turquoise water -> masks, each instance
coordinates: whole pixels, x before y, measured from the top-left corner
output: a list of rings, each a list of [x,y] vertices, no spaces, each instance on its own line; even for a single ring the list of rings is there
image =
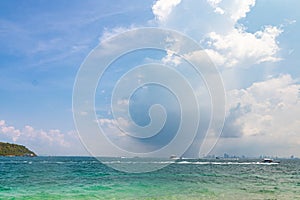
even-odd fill
[[[163,169],[153,172],[138,174],[131,174],[114,170],[101,163],[94,158],[86,157],[41,157],[29,158],[7,157],[0,157],[0,199],[300,199],[300,160],[281,160],[281,164],[262,164],[257,162],[260,160],[240,160],[236,161],[222,160],[190,160],[173,163]],[[144,159],[108,158],[103,162],[112,163],[125,164],[129,167],[134,167],[138,162],[142,162],[148,165],[157,165],[161,162],[173,162],[175,161],[156,159]]]

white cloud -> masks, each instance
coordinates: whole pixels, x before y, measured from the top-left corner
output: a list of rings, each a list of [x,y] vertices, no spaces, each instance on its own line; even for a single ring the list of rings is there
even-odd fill
[[[223,0],[207,0],[208,3],[214,8],[216,9],[213,11],[222,15],[226,12],[221,8],[217,5]]]
[[[221,14],[221,15],[225,14],[225,11],[219,7],[217,7],[216,9],[215,7],[215,12]]]
[[[166,21],[169,15],[172,11],[173,8],[179,4],[180,4],[181,0],[159,0],[153,5],[152,9],[153,13],[157,19],[161,22],[162,22]]]
[[[226,63],[226,58],[218,52],[211,49],[206,49],[206,52],[209,57],[217,66],[221,66],[225,64],[223,63]]]
[[[0,120],[0,126],[1,126],[5,125],[5,121],[4,120]]]
[[[74,131],[70,131],[66,133],[62,133],[59,129],[54,129],[46,131],[42,130],[38,130],[28,125],[24,126],[21,130],[15,127],[7,124],[4,120],[0,120],[0,137],[2,141],[10,142],[24,145],[28,147],[34,151],[38,154],[45,155],[53,154],[64,155],[71,155],[75,153],[81,154],[86,154],[79,142],[77,135]]]
[[[277,148],[278,152],[285,152],[285,149],[278,149],[277,145],[288,147],[295,147],[293,150],[297,149],[299,153],[300,135],[300,100],[299,96],[300,86],[290,75],[283,75],[261,82],[257,82],[245,89],[237,90],[233,90],[228,93],[228,103],[227,122],[224,128],[223,137],[228,138],[238,138],[248,140],[254,142],[256,137],[257,145],[265,145],[267,142],[271,151]],[[293,154],[293,152],[287,152],[286,155]],[[268,144],[273,142],[275,145]]]
[[[166,64],[171,65],[177,66],[182,63],[182,61],[180,57],[179,56],[175,56],[177,55],[172,51],[170,50],[166,50],[167,55],[162,59],[162,63]]]
[[[227,13],[234,22],[236,22],[240,19],[246,17],[246,15],[251,9],[255,4],[255,0],[242,0],[244,1],[236,0],[207,0],[208,3],[214,8],[215,8],[215,12],[221,14]]]
[[[255,0],[242,0],[244,1],[236,0],[231,0],[227,9],[225,8],[226,11],[228,9],[229,14],[230,12],[231,18],[235,21],[237,21],[242,18],[246,17],[246,15],[255,4]]]
[[[185,33],[201,43],[214,63],[221,67],[249,67],[264,62],[275,62],[281,60],[278,54],[280,50],[277,38],[283,31],[283,26],[274,26],[266,25],[254,32],[249,32],[245,26],[239,22],[240,19],[245,18],[255,4],[255,0],[207,0],[205,1],[183,1],[176,5],[176,9],[171,9],[172,14],[165,12],[159,12],[155,9],[152,9],[159,25],[167,28],[171,28]],[[168,55],[164,59],[171,63],[174,58]],[[162,2],[169,5],[166,1],[158,1],[157,4]]]
[[[211,48],[207,49],[208,52],[214,62],[219,65],[223,65],[227,67],[231,67],[239,65],[246,65],[249,63],[254,64],[258,64],[264,62],[275,62],[281,59],[275,56],[280,49],[276,40],[279,35],[284,31],[276,27],[270,26],[266,26],[262,31],[258,31],[253,34],[245,31],[245,29],[241,28],[236,28],[232,30],[226,34],[220,34],[213,32],[209,33],[208,36],[209,40],[208,43]]]
[[[223,131],[222,137],[219,141],[213,153],[220,154],[227,152],[232,154],[253,156],[266,155],[288,156],[293,155],[300,156],[300,105],[300,100],[299,96],[300,84],[288,74],[260,82],[253,83],[250,87],[244,89],[234,90],[227,92],[228,101],[228,105],[226,121]]]

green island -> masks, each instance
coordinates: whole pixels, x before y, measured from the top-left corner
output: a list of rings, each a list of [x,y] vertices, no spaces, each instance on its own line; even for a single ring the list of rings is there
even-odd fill
[[[0,156],[24,156],[33,157],[38,156],[35,153],[24,146],[22,145],[13,144],[0,142]]]

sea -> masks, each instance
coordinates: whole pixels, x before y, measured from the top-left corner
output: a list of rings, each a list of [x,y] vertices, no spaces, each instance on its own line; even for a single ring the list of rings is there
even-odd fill
[[[296,159],[280,159],[280,163],[261,163],[259,159],[241,159],[237,160],[219,159],[190,159],[182,160],[135,158],[101,158],[102,162],[92,157],[0,157],[0,199],[96,199],[199,199],[300,199],[300,160]],[[107,164],[112,162],[134,168],[139,162],[148,165],[158,165],[170,162],[168,166],[155,171],[142,173],[130,173],[119,171],[107,166]]]

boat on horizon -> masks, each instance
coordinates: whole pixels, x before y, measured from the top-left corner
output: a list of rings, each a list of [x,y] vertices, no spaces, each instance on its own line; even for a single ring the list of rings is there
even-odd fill
[[[171,155],[169,158],[173,160],[176,160],[181,159],[175,155]]]
[[[262,161],[262,163],[280,163],[280,161],[274,161],[273,159],[269,158],[264,158]]]

